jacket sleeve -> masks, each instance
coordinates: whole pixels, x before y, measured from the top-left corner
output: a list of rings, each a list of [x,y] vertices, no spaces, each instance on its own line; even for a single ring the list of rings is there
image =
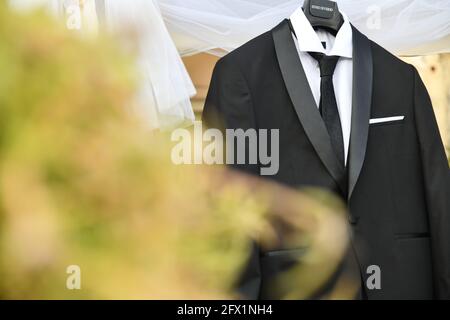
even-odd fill
[[[218,61],[214,69],[202,116],[203,123],[210,128],[216,128],[220,130],[225,138],[227,129],[256,129],[256,126],[250,91],[248,85],[244,76],[235,63],[231,62],[225,57]],[[258,299],[260,294],[261,280],[260,251],[259,247],[254,241],[251,246],[248,262],[236,284],[236,291],[246,299]],[[259,171],[258,165],[253,164],[237,164],[236,157],[237,152],[234,152],[234,164],[229,164],[232,168],[240,170],[250,174],[257,175]],[[248,148],[245,155],[248,157]]]
[[[218,61],[214,69],[207,97],[205,103],[203,114],[203,121],[210,127],[225,129],[241,129],[246,130],[251,128],[256,129],[256,126],[251,95],[247,82],[238,65],[233,61],[229,61],[227,56]]]
[[[206,99],[202,118],[204,123],[210,128],[216,128],[221,130],[224,137],[227,137],[227,130],[231,129],[234,130],[242,129],[245,133],[249,129],[257,129],[251,94],[246,79],[235,62],[229,62],[225,57],[218,61],[213,73],[208,94]],[[246,161],[239,164],[237,148],[237,142],[234,146],[233,156],[226,155],[227,162],[232,168],[240,170],[253,175],[259,175],[259,165]],[[245,159],[250,159],[250,146],[246,142],[244,150],[238,150],[245,152]]]
[[[450,299],[450,172],[448,163],[429,95],[417,71],[414,68],[414,108],[416,127],[420,148],[428,214],[431,238],[434,277],[436,294],[436,298],[441,299]]]

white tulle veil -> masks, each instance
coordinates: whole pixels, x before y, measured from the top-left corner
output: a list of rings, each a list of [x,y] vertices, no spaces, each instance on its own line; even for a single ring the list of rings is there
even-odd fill
[[[183,64],[180,56],[175,46],[163,20],[156,1],[142,0],[125,1],[121,0],[107,0],[105,8],[106,22],[110,29],[116,29],[126,25],[138,31],[139,38],[138,67],[142,80],[137,96],[138,111],[142,114],[152,128],[170,128],[190,123],[195,119],[190,100],[195,93],[195,88]]]
[[[164,18],[182,54],[193,54],[204,51],[221,54],[232,50],[246,41],[278,24],[281,20],[290,16],[293,11],[303,4],[303,0],[158,0]],[[394,53],[402,55],[413,55],[446,52],[450,51],[450,1],[446,0],[337,0],[340,9],[345,12],[355,26],[362,32]]]

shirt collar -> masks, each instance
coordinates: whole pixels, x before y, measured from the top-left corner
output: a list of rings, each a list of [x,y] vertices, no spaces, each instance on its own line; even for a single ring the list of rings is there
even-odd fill
[[[294,12],[290,18],[293,27],[296,35],[297,35],[299,50],[303,52],[318,52],[326,54],[326,52],[316,32],[311,25],[305,15],[301,7]],[[328,54],[348,58],[352,58],[353,52],[352,29],[347,16],[341,11],[344,18],[344,22],[337,34],[332,48]]]

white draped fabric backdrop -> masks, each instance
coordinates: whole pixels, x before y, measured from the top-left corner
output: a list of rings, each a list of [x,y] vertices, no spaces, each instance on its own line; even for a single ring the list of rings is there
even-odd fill
[[[142,80],[136,104],[151,128],[169,128],[188,123],[195,119],[189,99],[195,94],[195,89],[180,57],[205,52],[221,56],[241,45],[252,38],[272,28],[283,19],[289,17],[293,11],[303,4],[303,0],[109,0],[10,0],[11,4],[21,9],[36,5],[45,5],[59,15],[63,15],[70,6],[83,4],[84,29],[96,29],[99,23],[105,22],[111,30],[133,27],[140,33],[138,66],[142,76]],[[350,20],[356,27],[370,38],[397,55],[421,55],[450,52],[450,0],[337,0],[340,9],[348,15]]]

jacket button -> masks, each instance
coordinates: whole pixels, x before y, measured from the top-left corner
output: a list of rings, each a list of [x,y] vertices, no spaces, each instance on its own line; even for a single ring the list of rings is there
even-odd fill
[[[351,225],[355,225],[358,224],[359,220],[359,217],[356,217],[350,214],[348,218],[349,222]]]

